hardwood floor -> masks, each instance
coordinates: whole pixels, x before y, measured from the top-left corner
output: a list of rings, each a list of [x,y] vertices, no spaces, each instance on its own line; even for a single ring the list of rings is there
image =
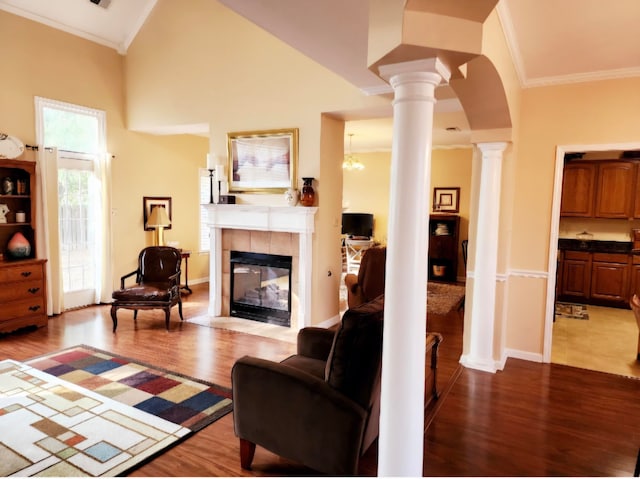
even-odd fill
[[[640,381],[571,367],[509,360],[504,371],[493,374],[460,368],[458,360],[462,346],[462,319],[456,312],[428,319],[428,329],[445,335],[440,352],[439,384],[445,393],[438,402],[437,414],[430,422],[425,435],[425,476],[629,476],[633,473],[640,440],[637,426],[640,422]],[[0,358],[23,360],[70,346],[85,344],[155,364],[229,387],[231,367],[237,358],[248,354],[278,361],[295,352],[295,345],[267,338],[180,322],[174,307],[170,333],[165,330],[162,312],[141,311],[135,328],[130,311],[119,312],[118,333],[112,334],[108,305],[64,313],[50,320],[48,328],[24,333],[0,336]],[[241,469],[239,463],[239,445],[233,431],[233,418],[231,413],[133,472],[130,476],[315,476],[316,472],[282,459],[258,447],[251,472]],[[194,294],[184,297],[184,317],[205,314],[207,305],[207,284],[193,286]],[[359,475],[374,476],[377,472],[377,452],[374,445],[361,460]]]

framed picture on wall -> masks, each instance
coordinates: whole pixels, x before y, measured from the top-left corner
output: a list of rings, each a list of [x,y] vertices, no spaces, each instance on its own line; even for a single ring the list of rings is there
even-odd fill
[[[172,201],[171,197],[143,197],[143,223],[145,231],[153,231],[157,228],[147,226],[148,219],[150,218],[151,213],[151,209],[156,206],[160,206],[164,207],[166,211],[170,221],[172,220]],[[163,229],[171,229],[171,223]]]
[[[432,208],[434,212],[451,213],[459,213],[459,203],[460,187],[435,187],[433,197]]]
[[[295,188],[297,163],[298,159],[298,129],[279,129],[277,130],[234,132],[228,134],[229,182],[229,191],[234,192],[248,192],[281,193],[290,188]]]

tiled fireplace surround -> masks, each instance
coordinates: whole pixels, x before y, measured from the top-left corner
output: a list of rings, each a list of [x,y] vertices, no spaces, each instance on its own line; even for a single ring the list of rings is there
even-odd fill
[[[312,248],[313,242],[315,207],[262,206],[254,205],[218,205],[212,204],[207,206],[210,232],[210,299],[208,315],[218,317],[229,317],[230,291],[230,250],[292,256],[292,300],[291,329],[298,329],[310,325],[311,317]]]

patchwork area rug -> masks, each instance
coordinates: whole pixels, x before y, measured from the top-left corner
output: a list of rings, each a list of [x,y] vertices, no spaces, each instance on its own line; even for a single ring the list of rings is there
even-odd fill
[[[571,303],[563,302],[556,302],[555,307],[555,316],[558,318],[576,319],[583,320],[588,320],[589,317],[586,305],[582,304]]]
[[[107,476],[122,475],[232,411],[231,389],[186,376],[152,365],[82,345],[29,360],[25,365],[11,360],[0,372],[0,475]]]
[[[125,472],[185,437],[190,431],[186,428],[124,404],[36,369],[25,364],[10,360],[0,361],[0,469],[0,476],[32,476],[36,475],[57,476],[114,476]]]

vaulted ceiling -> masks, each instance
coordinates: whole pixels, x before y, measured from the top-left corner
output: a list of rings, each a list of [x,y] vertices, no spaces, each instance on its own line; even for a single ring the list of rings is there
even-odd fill
[[[521,84],[525,88],[551,84],[640,75],[640,0],[500,0],[497,9]],[[309,57],[338,74],[368,94],[375,93],[387,85],[367,68],[367,47],[369,20],[369,0],[219,0],[219,1]],[[158,0],[0,0],[0,9],[8,11],[108,46],[124,54]],[[455,144],[468,142],[468,123],[455,98],[440,101],[435,120],[434,144]],[[347,129],[353,136],[353,150],[388,149],[390,142],[390,119],[377,118],[372,120],[348,122]],[[491,0],[454,0],[461,16],[473,16],[480,5]],[[407,7],[421,9],[421,2],[429,3],[429,8],[451,8],[452,0],[407,0]],[[447,131],[446,127],[458,127],[462,131]]]

